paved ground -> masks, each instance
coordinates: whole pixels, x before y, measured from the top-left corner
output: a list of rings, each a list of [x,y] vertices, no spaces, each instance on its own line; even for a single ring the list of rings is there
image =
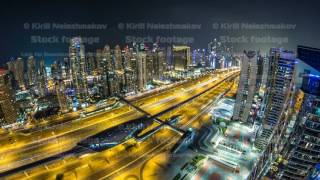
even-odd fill
[[[255,161],[259,154],[253,150],[253,142],[252,144],[253,131],[248,127],[242,124],[238,123],[233,123],[228,126],[225,136],[219,136],[219,144],[215,148],[218,152],[211,157],[227,162],[232,163],[234,166],[239,168],[239,172],[237,172],[233,169],[221,163],[216,162],[218,161],[208,159],[203,166],[192,179],[199,180],[220,180],[218,179],[225,180],[235,180],[246,179],[254,165]]]

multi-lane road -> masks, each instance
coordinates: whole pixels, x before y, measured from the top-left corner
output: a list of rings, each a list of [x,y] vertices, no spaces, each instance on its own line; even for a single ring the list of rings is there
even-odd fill
[[[9,149],[0,148],[1,155],[0,160],[0,172],[5,172],[40,160],[52,156],[60,154],[73,148],[78,142],[87,137],[109,128],[143,116],[143,114],[138,112],[133,108],[127,105],[123,105],[117,109],[102,113],[75,121],[71,121],[62,125],[49,128],[26,135],[13,144],[8,144]],[[206,76],[196,81],[186,83],[170,90],[134,102],[135,105],[152,115],[162,112],[203,92],[208,91],[218,93],[215,87],[221,87],[224,80],[238,72],[226,72],[220,75]],[[40,177],[44,176],[48,177],[52,177],[51,168],[48,164],[20,173],[14,174],[8,177]],[[71,156],[72,163],[78,165],[65,165],[54,168],[54,172],[68,172],[67,169],[74,167],[88,169],[91,171],[92,167],[82,167],[81,165],[89,164],[81,161],[76,158],[73,163]],[[161,142],[148,139],[132,149],[139,149],[139,152],[147,152],[156,147],[153,142]],[[105,153],[109,155],[113,152],[118,155],[121,154],[121,145],[96,155],[106,159]],[[186,121],[182,127],[186,127],[197,118],[186,116],[182,121]],[[91,173],[93,178],[105,176],[106,171],[102,170],[100,173]],[[125,153],[127,158],[139,156],[133,152]],[[171,136],[177,136],[169,130],[163,130],[158,133],[167,133]],[[195,108],[192,112],[198,114],[205,106]],[[116,168],[109,167],[113,172]],[[77,178],[86,176],[76,175]],[[35,170],[38,168],[45,168],[42,170]],[[64,162],[69,158],[64,157]],[[84,169],[79,172],[86,172]],[[102,162],[109,161],[109,160],[103,160]],[[122,166],[118,163],[117,167]],[[167,147],[162,144],[161,147]],[[144,143],[147,146],[144,148]],[[113,163],[118,161],[112,161]]]

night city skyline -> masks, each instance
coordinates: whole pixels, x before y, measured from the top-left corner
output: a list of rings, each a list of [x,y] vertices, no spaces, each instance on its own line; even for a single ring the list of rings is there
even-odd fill
[[[0,2],[0,37],[1,41],[0,50],[0,179],[11,180],[21,179],[36,180],[52,179],[59,180],[93,180],[97,179],[134,180],[308,180],[320,180],[320,22],[320,2],[315,0],[305,1],[256,1],[252,0],[242,1],[229,0],[221,1],[67,1],[46,2],[37,0]]]

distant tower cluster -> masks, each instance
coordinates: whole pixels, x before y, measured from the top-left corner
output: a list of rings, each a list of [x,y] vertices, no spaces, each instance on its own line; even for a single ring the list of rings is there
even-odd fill
[[[215,38],[213,41],[208,44],[208,50],[207,48],[208,53],[206,63],[207,63],[206,67],[207,66],[217,69],[221,69],[226,68],[232,66],[239,66],[238,61],[234,55],[233,52],[233,48],[231,47],[226,46],[224,43],[220,42]]]
[[[150,46],[143,43],[133,43],[132,46],[127,45],[122,48],[118,45],[111,47],[107,45],[95,52],[86,52],[84,42],[81,37],[75,37],[70,39],[69,50],[68,56],[55,59],[48,66],[42,56],[38,61],[34,56],[29,56],[25,61],[21,58],[13,59],[7,63],[7,72],[8,76],[12,77],[10,83],[11,95],[4,98],[3,102],[12,102],[14,108],[17,103],[21,116],[24,120],[30,117],[36,117],[36,119],[44,118],[48,112],[56,112],[56,110],[64,113],[81,108],[85,108],[90,104],[98,102],[103,99],[115,96],[126,96],[135,95],[139,92],[143,92],[176,79],[180,79],[182,75],[192,75],[191,71],[195,70],[191,57],[191,51],[189,46],[182,45],[165,48],[159,47],[159,44],[155,43]],[[206,51],[202,51],[201,57],[199,60],[200,64],[205,67],[210,65]],[[9,119],[7,124],[15,121],[16,117]],[[3,112],[10,112],[8,111],[3,108]]]

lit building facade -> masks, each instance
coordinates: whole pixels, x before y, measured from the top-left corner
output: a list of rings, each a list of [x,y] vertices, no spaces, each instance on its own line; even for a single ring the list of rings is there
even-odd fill
[[[147,82],[147,78],[146,59],[146,53],[144,52],[138,52],[137,57],[137,74],[138,86],[138,90],[143,91],[145,89]]]
[[[28,82],[29,84],[27,85],[31,86],[35,84],[33,83],[36,83],[36,62],[34,57],[32,56],[30,56],[27,61],[27,68]]]
[[[159,80],[163,75],[163,74],[166,70],[167,65],[166,61],[165,54],[164,50],[160,49],[156,49],[153,54],[154,54],[153,61],[153,69],[154,73],[153,74],[153,79]]]
[[[254,102],[254,96],[258,95],[260,89],[263,70],[263,58],[259,54],[254,51],[244,51],[244,55],[242,56],[241,67],[240,78],[237,93],[235,106],[234,111],[233,120],[239,120],[243,122],[249,122],[253,123],[249,116],[256,113],[252,107]],[[267,68],[269,67],[264,67]]]
[[[316,163],[320,162],[320,95],[320,76],[306,74],[303,78],[303,82],[301,90],[303,93],[301,110],[300,108],[296,124],[288,142],[282,153],[285,160],[286,160],[285,167],[281,169],[277,176],[281,179],[302,179],[306,177],[309,172],[313,169]]]
[[[285,122],[283,120],[285,114],[289,106],[290,100],[292,96],[292,92],[294,84],[294,75],[295,71],[296,59],[294,52],[285,51],[282,49],[274,48],[270,50],[269,59],[272,67],[270,70],[269,77],[270,85],[268,88],[268,96],[266,104],[267,104],[264,119],[262,123],[262,128],[256,140],[256,147],[263,149],[267,146],[273,136],[275,136],[277,140],[280,136],[273,134],[275,133],[277,134],[279,129],[281,131]]]
[[[63,113],[68,111],[67,98],[66,99],[65,89],[65,85],[63,81],[61,80],[57,80],[55,85],[56,93],[56,94],[58,101],[61,113],[62,111]]]
[[[41,59],[39,65],[38,76],[37,80],[38,85],[39,95],[41,97],[45,96],[47,91],[47,74],[45,64],[45,60],[43,59]]]
[[[15,105],[14,98],[14,91],[12,88],[11,82],[11,78],[8,71],[4,69],[0,69],[0,126],[2,126],[10,124],[15,123],[18,117],[18,116]]]
[[[186,46],[173,46],[172,50],[173,54],[173,66],[174,70],[179,71],[186,71],[189,65],[190,66],[192,64],[191,60],[190,47]]]
[[[152,82],[155,72],[153,66],[154,68],[154,57],[152,52],[151,51],[147,51],[146,54],[146,79],[147,83]]]
[[[69,50],[69,56],[71,68],[72,78],[72,83],[76,91],[77,97],[80,101],[80,102],[84,102],[87,98],[88,93],[87,86],[87,76],[86,69],[85,64],[86,66],[85,59],[85,48],[80,37],[74,37],[76,38],[72,38],[70,43]]]
[[[113,52],[113,57],[114,69],[118,71],[120,70],[121,72],[123,69],[123,64],[122,59],[120,46],[118,45],[116,45]]]
[[[100,78],[99,77],[100,91],[101,95],[105,98],[109,96],[110,94],[110,86],[108,80],[108,75],[109,71],[112,71],[109,68],[111,61],[112,61],[110,52],[110,48],[108,45],[104,45],[106,46],[102,49],[103,50],[99,49],[96,51],[97,71],[97,75],[98,74]]]
[[[262,123],[255,139],[255,147],[261,150],[261,154],[254,167],[248,179],[253,180],[262,178],[268,171],[271,165],[277,158],[284,146],[286,137],[286,129],[287,129],[289,120],[291,116],[295,89],[294,88],[296,65],[296,58],[294,52],[286,51],[280,48],[271,48],[269,55],[269,63],[268,76],[266,80],[266,89],[265,91],[266,97],[265,101],[266,105],[262,119]]]
[[[24,90],[26,89],[24,79],[24,62],[22,58],[17,58],[16,60],[12,61],[11,61],[7,63],[10,72],[11,71],[13,73],[15,81],[16,81],[20,90]]]

